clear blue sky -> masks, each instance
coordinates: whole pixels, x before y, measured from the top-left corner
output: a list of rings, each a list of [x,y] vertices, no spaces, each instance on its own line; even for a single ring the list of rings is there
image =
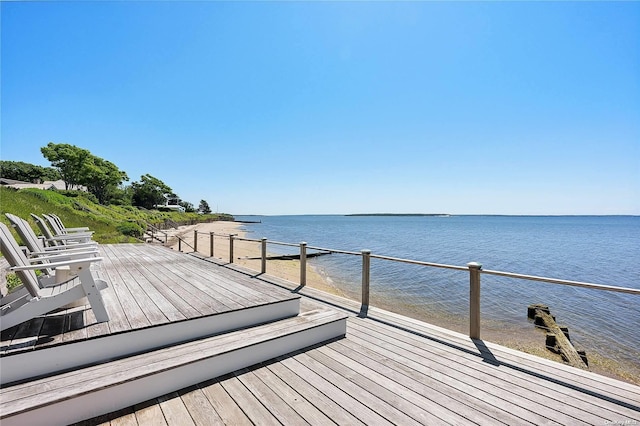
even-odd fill
[[[1,158],[49,166],[39,149],[49,142],[74,144],[116,164],[134,181],[147,172],[165,182],[182,198],[196,205],[205,198],[214,210],[236,214],[360,213],[365,212],[488,214],[640,214],[640,2],[118,2],[1,2]]]

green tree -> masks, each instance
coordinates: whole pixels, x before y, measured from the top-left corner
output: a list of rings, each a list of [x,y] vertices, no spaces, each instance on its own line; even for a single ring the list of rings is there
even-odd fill
[[[131,186],[132,190],[132,201],[133,205],[143,207],[149,209],[153,209],[155,205],[165,203],[165,194],[171,194],[172,192],[171,188],[165,184],[165,183],[149,174],[144,174],[139,182],[132,182]]]
[[[88,191],[96,196],[100,204],[106,204],[112,196],[114,196],[118,187],[125,181],[129,180],[125,172],[119,170],[115,164],[101,158],[92,155],[84,164],[81,174],[81,183],[87,187]]]
[[[51,167],[44,167],[23,162],[17,161],[0,161],[0,177],[22,181],[26,182],[37,183],[48,180],[53,181],[61,179],[60,173],[55,169]]]
[[[211,214],[212,211],[211,210],[207,201],[205,200],[201,200],[198,208],[198,212],[204,214]]]
[[[192,203],[180,200],[178,203],[178,205],[182,206],[185,210],[185,212],[196,212],[196,210],[193,204]]]
[[[56,144],[51,142],[46,146],[40,149],[45,158],[51,162],[53,167],[58,170],[65,183],[65,189],[69,190],[75,188],[83,183],[83,171],[86,171],[86,162],[90,161],[93,156],[88,150],[77,147],[73,145],[65,144]]]

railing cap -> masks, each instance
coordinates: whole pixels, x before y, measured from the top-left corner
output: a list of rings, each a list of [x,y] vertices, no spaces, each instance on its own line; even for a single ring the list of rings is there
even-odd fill
[[[467,265],[468,268],[473,269],[482,269],[482,264],[478,262],[469,262]]]

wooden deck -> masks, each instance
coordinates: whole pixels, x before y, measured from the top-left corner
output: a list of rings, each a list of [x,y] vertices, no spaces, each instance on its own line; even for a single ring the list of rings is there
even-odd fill
[[[189,276],[206,293],[206,283],[192,273],[193,268],[204,268],[209,279],[222,277],[230,292],[239,283],[254,295],[300,295],[302,312],[326,308],[348,314],[347,337],[295,352],[105,415],[81,423],[86,424],[140,425],[281,424],[343,424],[347,425],[414,424],[509,424],[552,424],[569,425],[640,424],[640,387],[478,340],[399,315],[370,307],[367,319],[358,316],[361,307],[357,303],[308,288],[299,289],[295,284],[193,256],[174,253],[159,246],[101,246],[102,255],[109,258],[104,266],[110,282],[128,282],[127,274],[134,274],[141,287],[127,291],[148,294],[143,277],[160,288],[165,273],[168,277]],[[116,329],[137,322],[149,325],[171,314],[179,317],[194,309],[242,301],[224,292],[222,303],[209,294],[194,296],[179,309],[169,309],[166,313],[159,307],[160,301],[123,308],[107,325]],[[156,266],[154,258],[165,255],[168,265]],[[110,262],[122,262],[126,269],[109,269]],[[166,286],[170,288],[178,284],[171,281]],[[209,302],[198,304],[201,296]]]
[[[110,284],[102,293],[110,320],[104,323],[97,323],[89,306],[71,307],[8,329],[1,334],[0,353],[0,371],[3,384],[48,373],[52,370],[51,362],[59,364],[58,369],[62,370],[141,352],[156,347],[168,345],[257,324],[295,316],[299,314],[299,297],[281,289],[270,289],[247,277],[222,268],[211,269],[197,259],[160,246],[136,244],[100,245],[100,254],[104,259],[94,272]]]

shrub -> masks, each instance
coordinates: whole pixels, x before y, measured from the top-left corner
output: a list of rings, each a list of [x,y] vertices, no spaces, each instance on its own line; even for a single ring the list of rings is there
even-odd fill
[[[15,273],[8,273],[6,277],[7,290],[10,292],[14,289],[22,285],[21,281]]]
[[[135,222],[124,222],[116,226],[117,230],[124,235],[125,235],[137,238],[141,237],[143,235],[144,229],[142,226]]]

